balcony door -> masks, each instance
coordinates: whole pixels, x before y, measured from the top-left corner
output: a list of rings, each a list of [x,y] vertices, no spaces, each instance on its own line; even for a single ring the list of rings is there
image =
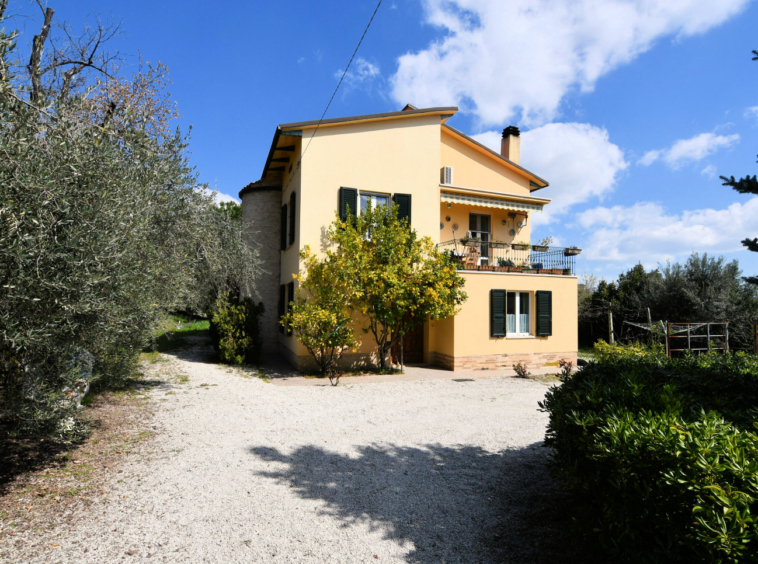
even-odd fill
[[[488,244],[491,240],[491,216],[487,214],[482,214],[470,213],[469,220],[469,230],[472,237],[478,238],[482,241],[480,247],[481,257],[480,262],[486,264],[490,264],[490,245]]]

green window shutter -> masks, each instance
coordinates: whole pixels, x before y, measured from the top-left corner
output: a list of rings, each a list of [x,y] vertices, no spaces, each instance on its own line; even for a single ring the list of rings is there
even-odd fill
[[[506,290],[498,289],[492,289],[490,292],[490,313],[491,337],[502,338],[506,336]]]
[[[278,311],[280,320],[285,313],[285,309],[286,289],[284,284],[281,284],[279,290],[279,296]],[[279,332],[284,334],[284,326],[279,323]]]
[[[290,223],[289,240],[289,244],[293,244],[295,240],[296,213],[296,194],[293,192],[291,195],[289,204],[290,208],[289,213]]]
[[[287,210],[287,205],[285,204],[281,208],[280,241],[281,250],[285,250],[287,247],[287,221],[288,217]]]
[[[552,336],[552,291],[538,291],[535,293],[536,307],[536,332],[537,336]]]
[[[412,199],[410,194],[394,194],[392,198],[395,205],[398,206],[398,219],[402,220],[406,219],[410,227],[411,223],[411,199]]]
[[[289,309],[290,305],[290,302],[293,302],[295,298],[294,293],[294,282],[287,283],[287,302],[286,309]],[[292,331],[290,328],[287,332],[287,336],[292,336]]]
[[[358,189],[341,187],[339,193],[339,216],[341,221],[346,221],[348,216],[348,210],[351,215],[357,215]]]

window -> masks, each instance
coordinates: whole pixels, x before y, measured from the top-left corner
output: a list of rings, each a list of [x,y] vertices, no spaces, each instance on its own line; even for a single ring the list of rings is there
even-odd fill
[[[389,207],[390,203],[390,196],[386,194],[380,194],[365,192],[360,192],[360,213],[362,213],[368,209],[375,209],[379,206]]]
[[[507,292],[506,316],[507,324],[507,334],[515,336],[525,336],[531,334],[531,295],[527,292]]]
[[[287,247],[288,233],[287,234],[288,220],[288,212],[287,203],[281,207],[280,237],[280,249],[284,251]]]
[[[290,197],[289,206],[289,235],[288,240],[289,246],[293,244],[295,240],[296,218],[296,194],[293,192]]]

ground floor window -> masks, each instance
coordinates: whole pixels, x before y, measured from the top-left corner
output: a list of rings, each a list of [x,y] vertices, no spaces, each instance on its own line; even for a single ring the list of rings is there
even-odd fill
[[[531,296],[529,292],[507,292],[506,314],[507,326],[507,334],[517,336],[525,336],[531,334]]]

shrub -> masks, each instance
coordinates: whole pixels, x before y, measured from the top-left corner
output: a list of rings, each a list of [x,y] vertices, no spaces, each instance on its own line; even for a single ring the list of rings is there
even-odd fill
[[[619,562],[755,562],[758,531],[754,515],[758,508],[758,440],[754,426],[758,416],[758,360],[746,355],[709,355],[672,359],[654,354],[607,355],[550,389],[541,407],[551,415],[545,444],[553,447],[553,471],[580,494],[587,517],[578,521],[597,534],[603,547]]]
[[[214,348],[219,355],[222,362],[232,364],[252,364],[259,360],[262,348],[259,320],[264,311],[263,303],[256,304],[250,297],[240,301],[238,294],[226,292],[222,294],[217,300],[212,310],[207,313],[210,320],[210,336]]]
[[[516,373],[516,377],[521,378],[528,378],[532,375],[528,370],[525,364],[519,362],[519,363],[513,365],[513,369]]]
[[[651,346],[645,345],[638,343],[624,345],[616,343],[610,345],[600,338],[594,345],[594,350],[595,356],[598,361],[606,361],[618,359],[629,359],[655,357],[662,356],[664,353],[663,345],[658,344]]]
[[[281,318],[281,323],[288,331],[292,331],[313,357],[317,364],[322,375],[328,375],[332,381],[335,367],[347,349],[356,347],[358,343],[353,330],[349,305],[351,296],[350,288],[335,272],[335,268],[330,260],[321,260],[312,254],[309,247],[305,246],[300,255],[306,270],[298,276],[300,287],[296,301],[289,304],[287,313]]]

